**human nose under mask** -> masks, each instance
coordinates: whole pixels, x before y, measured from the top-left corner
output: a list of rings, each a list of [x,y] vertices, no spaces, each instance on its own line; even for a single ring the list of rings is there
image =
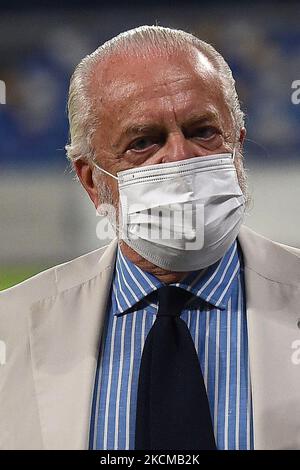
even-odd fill
[[[120,205],[120,219],[119,238],[144,258],[155,265],[170,271],[187,272],[204,268],[219,260],[226,252],[235,239],[242,223],[245,209],[245,198],[240,188],[234,163],[235,151],[234,152],[211,155],[204,157],[194,157],[184,160],[139,167],[118,172],[116,177],[100,167],[95,163],[96,168],[114,178],[118,181]]]

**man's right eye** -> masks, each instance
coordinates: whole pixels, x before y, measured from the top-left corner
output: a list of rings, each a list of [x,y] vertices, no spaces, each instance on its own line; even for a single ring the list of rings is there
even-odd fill
[[[150,148],[154,145],[158,144],[159,139],[154,137],[142,137],[137,139],[129,145],[128,150],[138,151],[142,151],[147,150]]]

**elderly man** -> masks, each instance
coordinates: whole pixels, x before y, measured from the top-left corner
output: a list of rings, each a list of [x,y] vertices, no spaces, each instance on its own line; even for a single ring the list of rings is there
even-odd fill
[[[8,449],[22,448],[49,449],[284,449],[300,447],[299,352],[300,251],[268,240],[241,225],[248,199],[242,156],[242,146],[246,132],[232,74],[226,62],[212,46],[183,31],[144,26],[121,34],[101,46],[78,65],[71,80],[69,100],[70,140],[67,151],[80,181],[99,212],[106,208],[118,235],[110,245],[47,271],[0,294],[0,339],[6,344],[6,363],[0,367],[0,447]]]

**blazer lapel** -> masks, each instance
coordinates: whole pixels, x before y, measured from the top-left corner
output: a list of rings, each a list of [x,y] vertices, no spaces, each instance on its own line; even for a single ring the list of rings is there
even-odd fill
[[[299,398],[300,382],[300,354],[294,349],[298,346],[300,350],[300,331],[298,327],[300,295],[299,287],[300,279],[299,258],[279,245],[261,237],[244,227],[241,231],[239,238],[244,257],[249,354],[254,427],[254,443],[255,449],[300,449],[300,402]]]
[[[57,290],[48,297],[33,304],[29,323],[32,364],[44,449],[87,449],[88,443],[92,397],[96,367],[114,264],[117,244],[115,240],[96,264],[91,267],[89,262],[83,263],[66,273],[63,269],[58,271]],[[243,227],[240,232],[239,239],[244,256],[250,366],[254,425],[254,444],[256,449],[271,449],[300,448],[300,408],[299,395],[300,383],[299,362],[296,355],[295,346],[300,339],[300,331],[298,327],[300,295],[299,290],[300,276],[298,256]],[[78,283],[78,272],[86,270],[89,274]]]
[[[100,341],[103,329],[107,301],[111,283],[116,248],[115,240],[106,251],[101,259],[90,269],[95,271],[92,277],[85,281],[73,286],[66,286],[72,276],[71,272],[66,273],[58,271],[58,294],[35,303],[31,310],[29,325],[33,372],[36,393],[40,416],[41,430],[45,449],[86,449],[88,444],[90,417],[94,380]],[[82,272],[87,267],[81,264]],[[77,273],[73,273],[75,279]]]

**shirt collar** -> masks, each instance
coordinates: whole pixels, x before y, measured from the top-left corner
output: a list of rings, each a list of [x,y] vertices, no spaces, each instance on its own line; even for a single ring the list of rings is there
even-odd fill
[[[182,282],[171,284],[182,288],[191,292],[203,301],[220,310],[225,310],[236,278],[241,268],[241,254],[238,242],[236,239],[222,258],[214,264],[203,270],[191,272]],[[114,277],[113,282],[112,309],[114,315],[121,315],[125,313],[152,292],[165,285],[153,275],[142,270],[122,254],[120,248],[118,248]],[[147,302],[147,307],[149,311],[156,313],[157,309],[156,305]]]

